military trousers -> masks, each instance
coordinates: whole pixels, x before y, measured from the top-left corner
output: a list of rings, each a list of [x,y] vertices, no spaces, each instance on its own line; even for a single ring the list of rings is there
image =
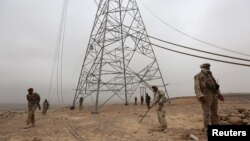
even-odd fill
[[[166,116],[165,117],[166,114],[165,103],[159,103],[157,106],[157,114],[158,120],[160,124],[161,129],[162,128],[166,128],[167,127]]]
[[[37,107],[38,106],[29,106],[28,109],[28,113],[27,124],[28,126],[31,122],[31,124],[35,124],[35,111]]]
[[[79,110],[82,111],[83,109],[83,105],[79,105]]]
[[[49,108],[45,107],[44,106],[42,113],[44,115],[46,115],[47,109]]]
[[[218,124],[218,119],[219,121],[218,114],[218,95],[214,93],[208,93],[203,97],[205,97],[205,101],[203,102],[201,102],[201,104],[203,112],[204,128],[206,129],[209,127],[207,126],[213,124]]]

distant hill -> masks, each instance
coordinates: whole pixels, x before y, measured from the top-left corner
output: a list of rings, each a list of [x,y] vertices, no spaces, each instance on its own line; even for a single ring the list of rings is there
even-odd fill
[[[245,97],[244,96],[250,97],[250,93],[223,93],[222,95],[226,97],[240,97],[238,96],[243,97],[241,96]],[[196,98],[196,96],[181,96],[179,97],[174,97],[170,98],[170,100],[177,99],[184,99],[182,98],[186,99],[189,99]]]
[[[1,112],[10,111],[21,111],[26,109],[27,108],[27,104],[12,104],[0,103],[0,110]]]
[[[250,93],[223,93],[223,95],[227,95],[230,96],[231,95],[235,96],[244,95],[242,96],[246,95],[250,95]]]

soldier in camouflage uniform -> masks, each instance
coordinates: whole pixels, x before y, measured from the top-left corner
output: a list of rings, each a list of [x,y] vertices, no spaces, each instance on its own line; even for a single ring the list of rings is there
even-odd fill
[[[147,92],[145,98],[145,99],[148,109],[150,108],[150,104],[151,98],[148,94]]]
[[[141,97],[141,105],[143,105],[144,101],[144,97],[142,95]]]
[[[137,97],[135,95],[135,105],[137,105]]]
[[[157,110],[157,114],[158,120],[160,124],[160,127],[157,129],[155,130],[159,131],[163,131],[167,128],[167,124],[165,116],[166,111],[165,109],[165,105],[167,101],[166,97],[164,92],[160,90],[159,91],[157,86],[152,86],[152,89],[154,93],[154,100],[151,106],[150,107],[151,109],[154,105],[158,105],[156,106]]]
[[[83,102],[84,100],[82,96],[79,100],[79,110],[81,111],[83,108]]]
[[[218,113],[217,115],[218,109],[218,97],[221,96],[219,89],[219,86],[215,80],[210,69],[210,64],[206,63],[200,66],[201,70],[201,72],[196,75],[195,74],[194,80],[195,82],[194,87],[196,95],[198,100],[201,104],[203,112],[204,126],[203,131],[207,131],[208,125],[213,124],[218,124]]]
[[[46,98],[43,103],[43,112],[42,110],[43,115],[46,115],[46,113],[50,106],[48,101],[47,100]]]
[[[28,91],[28,93],[26,97],[27,97],[28,103],[28,114],[27,123],[27,127],[24,128],[28,128],[30,123],[32,124],[31,127],[34,127],[35,125],[35,111],[37,107],[38,107],[40,111],[40,106],[39,101],[40,103],[40,97],[38,93],[33,92],[33,88],[29,88]]]

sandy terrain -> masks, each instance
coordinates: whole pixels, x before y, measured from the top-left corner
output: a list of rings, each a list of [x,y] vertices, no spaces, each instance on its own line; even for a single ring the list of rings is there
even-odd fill
[[[74,110],[69,110],[69,108],[51,109],[46,116],[43,116],[39,110],[36,111],[36,126],[28,129],[24,129],[27,113],[23,112],[16,113],[4,118],[0,116],[0,141],[82,141],[157,141],[185,141],[190,140],[187,135],[192,134],[202,140],[206,140],[206,133],[201,132],[203,119],[202,118],[202,113],[200,105],[194,97],[186,97],[182,98],[176,98],[171,100],[171,104],[167,106],[167,120],[169,129],[165,132],[153,132],[148,129],[159,126],[158,125],[155,109],[151,109],[141,124],[139,121],[141,117],[147,109],[145,105],[144,106],[131,104],[127,106],[117,104],[111,105],[106,105],[100,109],[100,114],[91,114],[91,107],[84,107],[84,111],[80,112],[78,109]],[[229,96],[225,97],[226,102],[219,102],[219,114],[237,108],[243,108],[250,109],[250,95],[247,96]]]

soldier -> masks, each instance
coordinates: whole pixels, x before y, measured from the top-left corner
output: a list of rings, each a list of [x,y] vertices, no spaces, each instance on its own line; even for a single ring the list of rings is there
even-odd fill
[[[221,100],[223,100],[223,96],[221,95],[219,90],[219,86],[215,80],[210,69],[210,65],[209,63],[205,63],[200,66],[201,70],[201,72],[196,75],[195,74],[194,80],[195,82],[194,87],[196,96],[198,100],[201,104],[203,112],[204,127],[202,130],[203,132],[207,131],[208,127],[208,125],[213,124],[218,124],[218,113],[217,115],[218,109],[218,98]]]
[[[148,109],[150,108],[150,104],[151,98],[148,94],[147,92],[145,98]]]
[[[137,97],[135,95],[135,105],[137,105]]]
[[[83,101],[84,101],[82,96],[79,100],[79,110],[81,111],[83,108]]]
[[[143,105],[144,101],[144,97],[142,95],[141,97],[141,105]]]
[[[32,124],[31,127],[34,127],[35,125],[35,111],[37,107],[38,107],[40,111],[40,95],[37,93],[33,92],[33,88],[29,88],[28,91],[28,93],[26,97],[27,97],[28,105],[28,111],[27,126],[24,128],[29,128],[29,124],[31,123]]]
[[[150,110],[154,105],[158,105],[156,106],[157,110],[157,114],[158,120],[160,124],[160,127],[155,131],[164,131],[167,127],[167,123],[165,117],[166,110],[165,109],[165,105],[167,101],[165,94],[163,91],[159,90],[157,86],[152,86],[152,89],[154,93],[154,101],[150,107]]]
[[[43,103],[43,112],[42,110],[43,115],[46,115],[46,113],[50,106],[48,101],[47,100],[46,98]]]

